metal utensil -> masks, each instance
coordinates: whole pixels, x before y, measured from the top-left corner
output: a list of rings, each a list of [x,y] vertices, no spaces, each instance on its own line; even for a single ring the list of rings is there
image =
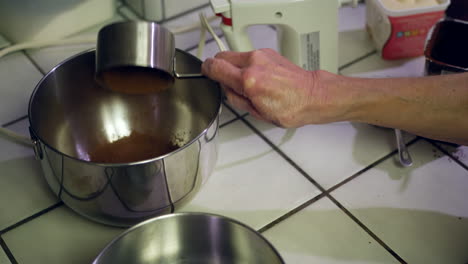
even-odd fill
[[[110,24],[104,27],[99,31],[98,36],[96,52],[96,76],[106,87],[112,81],[118,85],[129,80],[135,75],[136,80],[146,79],[146,82],[152,82],[164,87],[156,91],[167,89],[171,85],[175,78],[199,78],[204,77],[201,72],[193,73],[184,73],[178,72],[176,68],[175,45],[174,36],[170,30],[154,22],[144,21],[127,21]],[[133,92],[142,89],[141,93],[145,93],[145,89],[140,88],[145,82],[139,82],[141,85],[126,84],[128,92]],[[165,81],[165,86],[160,83],[157,79],[161,79]],[[108,75],[116,70],[114,76]],[[115,87],[107,87],[115,90]],[[124,74],[124,78],[120,77]]]
[[[401,164],[405,167],[408,167],[412,165],[412,159],[407,149],[406,145],[402,136],[401,130],[397,129],[395,129],[396,140],[398,148],[399,160]]]
[[[284,264],[282,258],[272,245],[259,233],[244,224],[232,219],[217,215],[194,213],[180,213],[159,217],[149,220],[129,229],[109,243],[93,262],[93,264],[125,264],[130,263],[134,264],[153,263],[196,264],[220,264],[255,263]]]

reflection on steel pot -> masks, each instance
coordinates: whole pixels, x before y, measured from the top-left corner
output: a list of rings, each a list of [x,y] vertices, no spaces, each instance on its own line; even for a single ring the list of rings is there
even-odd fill
[[[221,108],[221,90],[216,83],[208,79],[176,80],[174,87],[161,93],[146,95],[128,95],[111,92],[98,86],[94,79],[95,69],[95,51],[91,50],[77,55],[60,64],[42,79],[31,96],[29,110],[30,132],[35,145],[36,156],[40,159],[44,174],[51,188],[64,203],[79,213],[98,222],[119,226],[129,226],[158,215],[173,212],[175,207],[189,200],[211,173],[217,158],[218,115]],[[177,49],[178,68],[182,71],[200,71],[201,62],[189,54]]]
[[[425,54],[426,59],[425,68],[425,75],[436,75],[468,72],[468,37],[468,23],[460,21],[447,19],[438,22],[434,27],[426,45]]]
[[[182,213],[163,216],[152,219],[131,228],[110,242],[94,261],[93,264],[111,264],[129,263],[136,264],[151,263],[196,264],[259,264],[263,263],[272,264],[283,264],[284,262],[279,254],[269,242],[256,231],[237,221],[225,217],[207,214],[189,213]]]

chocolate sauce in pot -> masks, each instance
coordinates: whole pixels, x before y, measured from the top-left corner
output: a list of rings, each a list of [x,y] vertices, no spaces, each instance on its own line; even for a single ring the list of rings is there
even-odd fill
[[[109,69],[100,73],[97,80],[101,85],[108,89],[118,92],[129,94],[145,94],[161,92],[169,88],[174,84],[174,80],[171,75],[163,71],[151,68],[131,66],[124,67],[118,67]]]
[[[91,162],[102,163],[125,163],[141,161],[157,157],[171,152],[179,148],[178,146],[172,143],[166,138],[164,139],[157,136],[137,132],[133,131],[130,135],[113,142],[101,144],[92,149],[89,154]]]

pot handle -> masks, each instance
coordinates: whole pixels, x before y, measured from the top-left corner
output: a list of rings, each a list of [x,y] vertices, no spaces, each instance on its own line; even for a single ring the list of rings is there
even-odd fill
[[[31,139],[30,141],[32,145],[35,155],[36,160],[42,160],[43,158],[43,154],[39,139],[37,137],[33,131],[31,127],[29,127],[29,130]]]

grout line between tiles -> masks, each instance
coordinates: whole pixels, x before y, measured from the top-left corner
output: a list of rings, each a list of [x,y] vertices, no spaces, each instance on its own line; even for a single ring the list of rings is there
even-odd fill
[[[321,192],[325,192],[326,190],[311,177],[299,166],[289,157],[281,150],[253,125],[243,117],[236,112],[232,107],[227,104],[226,105],[227,109],[228,108],[238,116],[238,118],[262,139],[275,151],[300,173],[309,181],[317,187]]]
[[[347,215],[366,232],[377,242],[385,249],[396,259],[403,264],[408,263],[404,260],[382,240],[366,226],[355,216],[348,210],[339,202],[332,196],[327,192],[326,191],[326,196]]]
[[[281,156],[291,165],[322,192],[321,196],[326,196],[347,215],[377,242],[386,250],[396,259],[401,263],[408,263],[405,261],[376,235],[367,227],[356,217],[342,205],[326,190],[311,177],[290,158],[269,140],[268,138],[249,122],[243,118],[228,105],[225,105],[239,117],[241,121],[251,129],[269,145]],[[281,222],[303,209],[304,207],[297,208],[294,212],[290,212],[261,228],[262,232],[276,225]],[[386,159],[392,156],[387,154],[384,158],[378,161],[381,162]],[[373,163],[365,168],[376,165]],[[314,199],[309,202],[313,203]],[[418,139],[413,140],[414,142]],[[357,177],[356,175],[353,179]]]
[[[468,166],[461,161],[446,150],[437,144],[432,140],[428,139],[423,139],[426,141],[437,148],[440,151],[451,158],[453,160],[459,165],[465,169],[468,170]]]
[[[36,213],[8,227],[2,230],[0,230],[0,235],[2,235],[20,226],[37,218],[51,211],[64,205],[63,201],[60,201],[55,204]]]
[[[258,230],[259,233],[263,233],[272,228],[281,222],[289,218],[303,209],[309,206],[327,195],[323,192],[318,195],[314,197],[300,205],[283,215],[264,226],[259,229]]]
[[[340,72],[345,69],[367,58],[377,53],[377,50],[374,50],[370,52],[347,63],[339,67],[338,71]]]
[[[167,20],[166,19],[166,5],[165,0],[161,0],[161,5],[162,13],[163,21]],[[144,9],[144,12],[146,12],[146,9]]]
[[[361,175],[367,171],[377,166],[391,157],[398,153],[398,149],[396,149],[366,167],[357,172],[351,176],[338,183],[327,190],[328,193],[330,193]],[[417,142],[417,141],[421,138],[417,137],[405,145],[410,146]]]
[[[233,110],[232,108],[227,106],[225,102],[223,102],[223,106],[229,109],[230,109],[231,112],[233,112],[235,116],[235,117],[225,122],[219,126],[221,128],[226,126],[232,123],[233,123],[241,118],[243,118],[249,115],[249,113],[245,113],[241,115],[237,113],[234,113]]]
[[[395,258],[401,263],[406,263],[402,258],[387,245],[376,235],[353,215],[342,205],[338,201],[332,197],[330,193],[335,190],[339,187],[363,174],[365,172],[374,167],[393,156],[398,152],[395,150],[380,159],[341,182],[318,195],[276,219],[271,222],[258,230],[261,234],[262,233],[272,228],[278,224],[284,221],[300,211],[305,208],[324,197],[327,197],[347,215],[353,221],[357,224],[377,242]],[[420,139],[418,138],[411,140],[407,145],[409,146],[417,142]]]
[[[240,120],[252,130],[268,144],[275,151],[301,174],[310,182],[316,186],[321,192],[325,192],[325,189],[309,175],[296,163],[288,156],[274,144],[262,133],[248,121],[244,118],[240,118]]]
[[[5,253],[12,264],[16,264],[18,263],[14,257],[11,251],[8,247],[6,243],[0,235],[0,248],[2,248]]]
[[[23,120],[28,118],[28,115],[23,115],[25,116],[22,116],[13,120],[10,121],[1,125],[3,127],[7,127],[12,125]]]
[[[144,19],[145,16],[146,18],[146,12],[147,14],[146,10],[146,7],[145,0],[140,0],[141,6],[141,13]],[[164,14],[163,17],[164,19]]]
[[[124,20],[129,21],[127,20],[131,20],[131,18],[129,17],[120,10],[125,7],[131,11],[134,15],[140,19],[142,18],[137,14],[136,14],[132,8],[127,5],[123,4],[121,6],[116,9],[117,14],[121,16]]]
[[[44,77],[46,75],[45,71],[36,63],[34,59],[31,58],[29,54],[25,51],[23,50],[22,52],[28,59],[36,68]]]
[[[133,14],[141,20],[145,20],[140,15],[133,7],[124,2],[122,2],[122,5],[118,8],[117,9],[117,13],[123,17],[124,19],[131,20],[131,18],[127,17],[122,11],[121,13],[121,9],[125,7],[130,10]]]
[[[237,117],[236,117],[232,119],[223,123],[224,124],[219,125],[219,128],[222,128],[228,125],[233,123],[238,120],[240,119]]]

